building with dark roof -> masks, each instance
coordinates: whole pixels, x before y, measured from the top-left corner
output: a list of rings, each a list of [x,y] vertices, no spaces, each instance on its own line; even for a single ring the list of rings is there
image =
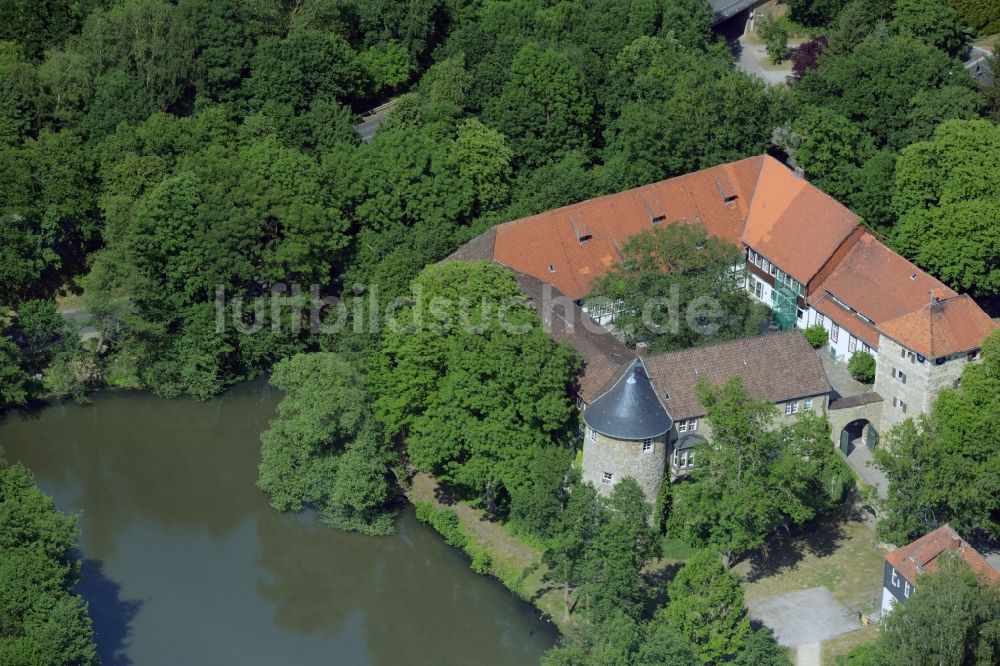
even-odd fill
[[[598,279],[623,260],[623,246],[633,235],[676,222],[699,224],[710,234],[743,247],[746,258],[745,270],[737,278],[751,296],[771,307],[782,328],[793,329],[819,324],[827,330],[830,340],[824,352],[841,362],[862,351],[877,355],[876,392],[856,407],[839,400],[834,438],[844,448],[844,437],[863,430],[871,447],[880,431],[917,412],[928,410],[939,390],[956,384],[966,363],[977,360],[979,347],[996,325],[968,296],[961,296],[878,241],[861,224],[855,214],[773,158],[764,154],[497,225],[456,251],[449,260],[491,260],[515,270],[521,288],[554,339],[568,342],[584,359],[576,393],[582,408],[592,406],[633,368],[634,353],[589,316],[586,298]],[[775,403],[786,417],[806,409],[826,410],[830,388],[819,359],[796,330],[644,358],[649,380],[675,425],[658,449],[656,442],[643,460],[655,470],[678,438],[693,431],[708,436],[693,387],[702,376],[716,383],[738,376],[752,396]],[[613,469],[585,468],[586,477],[608,487],[636,462],[624,448]],[[614,438],[588,426],[586,437],[606,438],[606,448],[631,446],[642,439]],[[604,324],[614,320],[613,308],[592,313]],[[614,427],[601,418],[603,429],[621,435],[631,426]]]
[[[672,438],[673,420],[650,380],[642,357],[634,359],[612,383],[585,408],[583,415],[585,434],[583,445],[583,479],[590,482],[605,494],[622,478],[631,477],[637,481],[650,503],[654,502],[665,472],[665,463]]]

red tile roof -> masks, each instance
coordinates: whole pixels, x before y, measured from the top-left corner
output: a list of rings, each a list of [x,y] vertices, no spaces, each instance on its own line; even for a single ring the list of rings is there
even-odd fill
[[[880,325],[881,332],[910,350],[931,359],[977,349],[996,326],[985,312],[966,294],[930,303],[913,312],[904,315]]]
[[[828,292],[872,320],[878,325],[920,308],[930,302],[932,289],[937,297],[944,299],[957,295],[954,291],[901,256],[890,249],[866,232],[840,262],[827,279],[822,282],[817,292],[818,296]]]
[[[755,157],[725,164],[638,188],[586,201],[497,226],[493,259],[506,266],[552,284],[575,301],[589,294],[595,280],[605,274],[612,265],[621,261],[621,248],[629,238],[654,226],[651,217],[663,217],[663,223],[700,220],[709,234],[738,244],[763,157]]]
[[[804,285],[821,269],[837,248],[851,233],[859,223],[859,218],[847,208],[797,175],[775,159],[765,155],[743,234],[743,241]]]
[[[917,576],[925,571],[932,572],[937,568],[938,559],[942,554],[955,552],[966,561],[979,578],[986,583],[995,583],[1000,581],[1000,575],[973,547],[963,540],[953,528],[945,524],[908,545],[887,553],[884,558],[911,583],[915,583]]]
[[[614,263],[621,261],[621,249],[629,238],[654,226],[652,216],[664,223],[699,220],[710,234],[736,243],[745,242],[809,288],[808,303],[871,347],[878,348],[877,330],[918,353],[931,358],[979,347],[994,325],[968,297],[957,298],[956,293],[888,248],[860,227],[853,213],[769,156],[758,156],[557,209],[494,227],[455,252],[450,259],[491,259],[539,282],[550,284],[573,301],[583,298]],[[590,360],[590,376],[582,390],[589,395],[603,377],[617,368],[617,361],[601,371],[599,362]],[[827,292],[874,321],[874,327],[825,296]],[[927,308],[931,289],[943,301],[936,311]],[[569,340],[574,327],[567,325],[560,334]],[[603,349],[603,343],[586,347],[591,351]]]
[[[810,305],[817,311],[823,314],[843,329],[865,343],[873,349],[878,349],[879,334],[875,327],[862,319],[857,314],[835,302],[825,295]]]

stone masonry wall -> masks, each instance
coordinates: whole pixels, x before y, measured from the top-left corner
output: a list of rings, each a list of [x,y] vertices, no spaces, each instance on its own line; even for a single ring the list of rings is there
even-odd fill
[[[653,451],[642,453],[642,441],[614,440],[587,428],[584,435],[582,473],[583,481],[591,483],[602,495],[609,496],[615,484],[627,477],[634,478],[651,504],[655,503],[656,496],[665,471],[667,448],[666,435],[653,440]],[[611,483],[605,483],[602,476],[606,471],[612,474]]]
[[[929,412],[935,398],[942,389],[954,387],[968,361],[966,354],[959,354],[939,365],[929,358],[921,362],[901,356],[902,346],[890,339],[882,336],[879,345],[874,390],[884,397],[880,433],[910,417],[916,418],[920,413]],[[906,383],[892,376],[893,368],[906,374]],[[902,400],[906,405],[906,413],[894,403],[893,399]]]

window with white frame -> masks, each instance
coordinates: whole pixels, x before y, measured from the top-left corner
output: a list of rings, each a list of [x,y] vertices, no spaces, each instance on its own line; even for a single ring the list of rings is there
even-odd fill
[[[857,346],[858,340],[854,335],[849,336],[848,350],[853,353],[857,350]]]
[[[589,433],[590,439],[593,443],[597,441],[597,434],[595,430],[591,428]]]
[[[821,313],[817,313],[816,323],[820,325],[825,325],[825,317],[826,316]]]
[[[688,420],[688,427],[689,431],[696,431],[697,429],[698,422],[697,418],[693,418]]]
[[[894,588],[899,588],[899,579],[897,571],[893,568],[891,571],[891,582]]]
[[[687,456],[687,467],[693,467],[694,465],[693,458],[694,460],[695,451],[693,450],[689,450]]]
[[[769,261],[763,258],[762,263],[763,263],[762,268],[765,273],[769,273],[771,265]]]
[[[647,453],[652,452],[654,447],[652,439],[644,439],[642,447],[642,452]]]
[[[911,593],[912,589],[913,589],[909,583],[909,582],[904,580],[904,597],[908,599]]]
[[[800,405],[798,400],[797,400],[792,403],[792,413],[795,414],[799,412]]]
[[[687,431],[687,421],[685,420],[681,420],[677,422],[677,430],[682,433]]]
[[[871,348],[868,344],[864,343],[862,343],[862,350],[868,353],[871,353],[872,349]]]
[[[790,402],[786,402],[784,406],[786,416],[787,415],[791,415],[793,412],[792,403]]]
[[[613,477],[612,473],[608,472],[603,472],[602,477],[602,483],[609,484],[612,482]]]
[[[832,343],[837,343],[838,341],[840,328],[838,324],[833,323],[831,329],[830,335]]]
[[[811,410],[813,406],[813,398],[811,397],[807,397],[805,398],[804,399],[804,404],[803,406],[804,410]]]
[[[680,458],[680,454],[679,450],[675,449],[673,454],[673,458],[672,463],[674,467],[678,467],[679,465]]]

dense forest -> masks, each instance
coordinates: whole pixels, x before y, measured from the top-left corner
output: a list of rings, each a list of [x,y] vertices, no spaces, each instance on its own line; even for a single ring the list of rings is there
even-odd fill
[[[393,527],[389,507],[406,465],[434,474],[460,497],[482,501],[491,515],[543,544],[555,581],[587,597],[585,619],[546,660],[551,664],[788,663],[769,635],[750,628],[739,584],[717,556],[741,557],[774,531],[835,510],[843,496],[838,465],[820,423],[806,420],[753,448],[758,485],[734,487],[725,455],[704,465],[704,481],[648,507],[625,482],[608,501],[591,495],[570,477],[577,418],[569,391],[580,363],[569,349],[550,340],[526,305],[507,313],[529,333],[514,337],[488,324],[473,335],[453,325],[454,312],[435,322],[413,317],[414,304],[404,298],[397,328],[380,329],[366,313],[413,293],[497,303],[519,298],[513,276],[493,265],[432,265],[496,223],[770,150],[858,213],[879,238],[957,289],[984,296],[1000,292],[1000,86],[981,88],[960,63],[970,35],[1000,28],[995,3],[972,0],[789,0],[792,21],[813,38],[795,52],[791,85],[772,87],[734,67],[732,50],[708,28],[712,10],[700,0],[13,0],[0,2],[0,249],[0,410],[51,395],[81,399],[99,387],[142,387],[166,396],[210,397],[234,382],[266,372],[285,394],[277,418],[263,436],[259,484],[280,511],[312,505],[334,526],[381,534]],[[886,536],[907,538],[941,517],[996,534],[990,500],[950,505],[940,479],[905,473],[909,464],[965,439],[964,423],[995,393],[996,369],[990,366],[936,407],[932,421],[914,425],[914,448],[880,462],[896,485]],[[649,237],[627,246],[640,269],[612,273],[599,290],[621,298],[677,284],[686,294],[715,293],[731,308],[730,326],[718,336],[735,337],[757,330],[764,313],[719,285],[733,248],[715,247],[671,278],[641,264],[652,251],[701,247],[702,239]],[[656,553],[658,535],[648,527],[651,511],[658,529],[674,530],[711,555],[690,560],[670,585],[668,606],[651,609],[637,574]],[[702,388],[718,434],[772,418],[769,407],[748,401],[739,385]],[[310,287],[335,298],[346,323],[316,336],[297,314],[312,305]],[[357,115],[394,97],[399,100],[370,143],[356,132]],[[78,301],[93,331],[82,342],[76,322],[57,311],[57,299]],[[711,342],[711,338],[630,339],[669,349]],[[713,509],[699,524],[669,510],[675,505]],[[778,503],[777,488],[791,474],[795,501]],[[219,298],[238,321],[219,327]],[[906,514],[905,501],[921,496],[921,510]]]

